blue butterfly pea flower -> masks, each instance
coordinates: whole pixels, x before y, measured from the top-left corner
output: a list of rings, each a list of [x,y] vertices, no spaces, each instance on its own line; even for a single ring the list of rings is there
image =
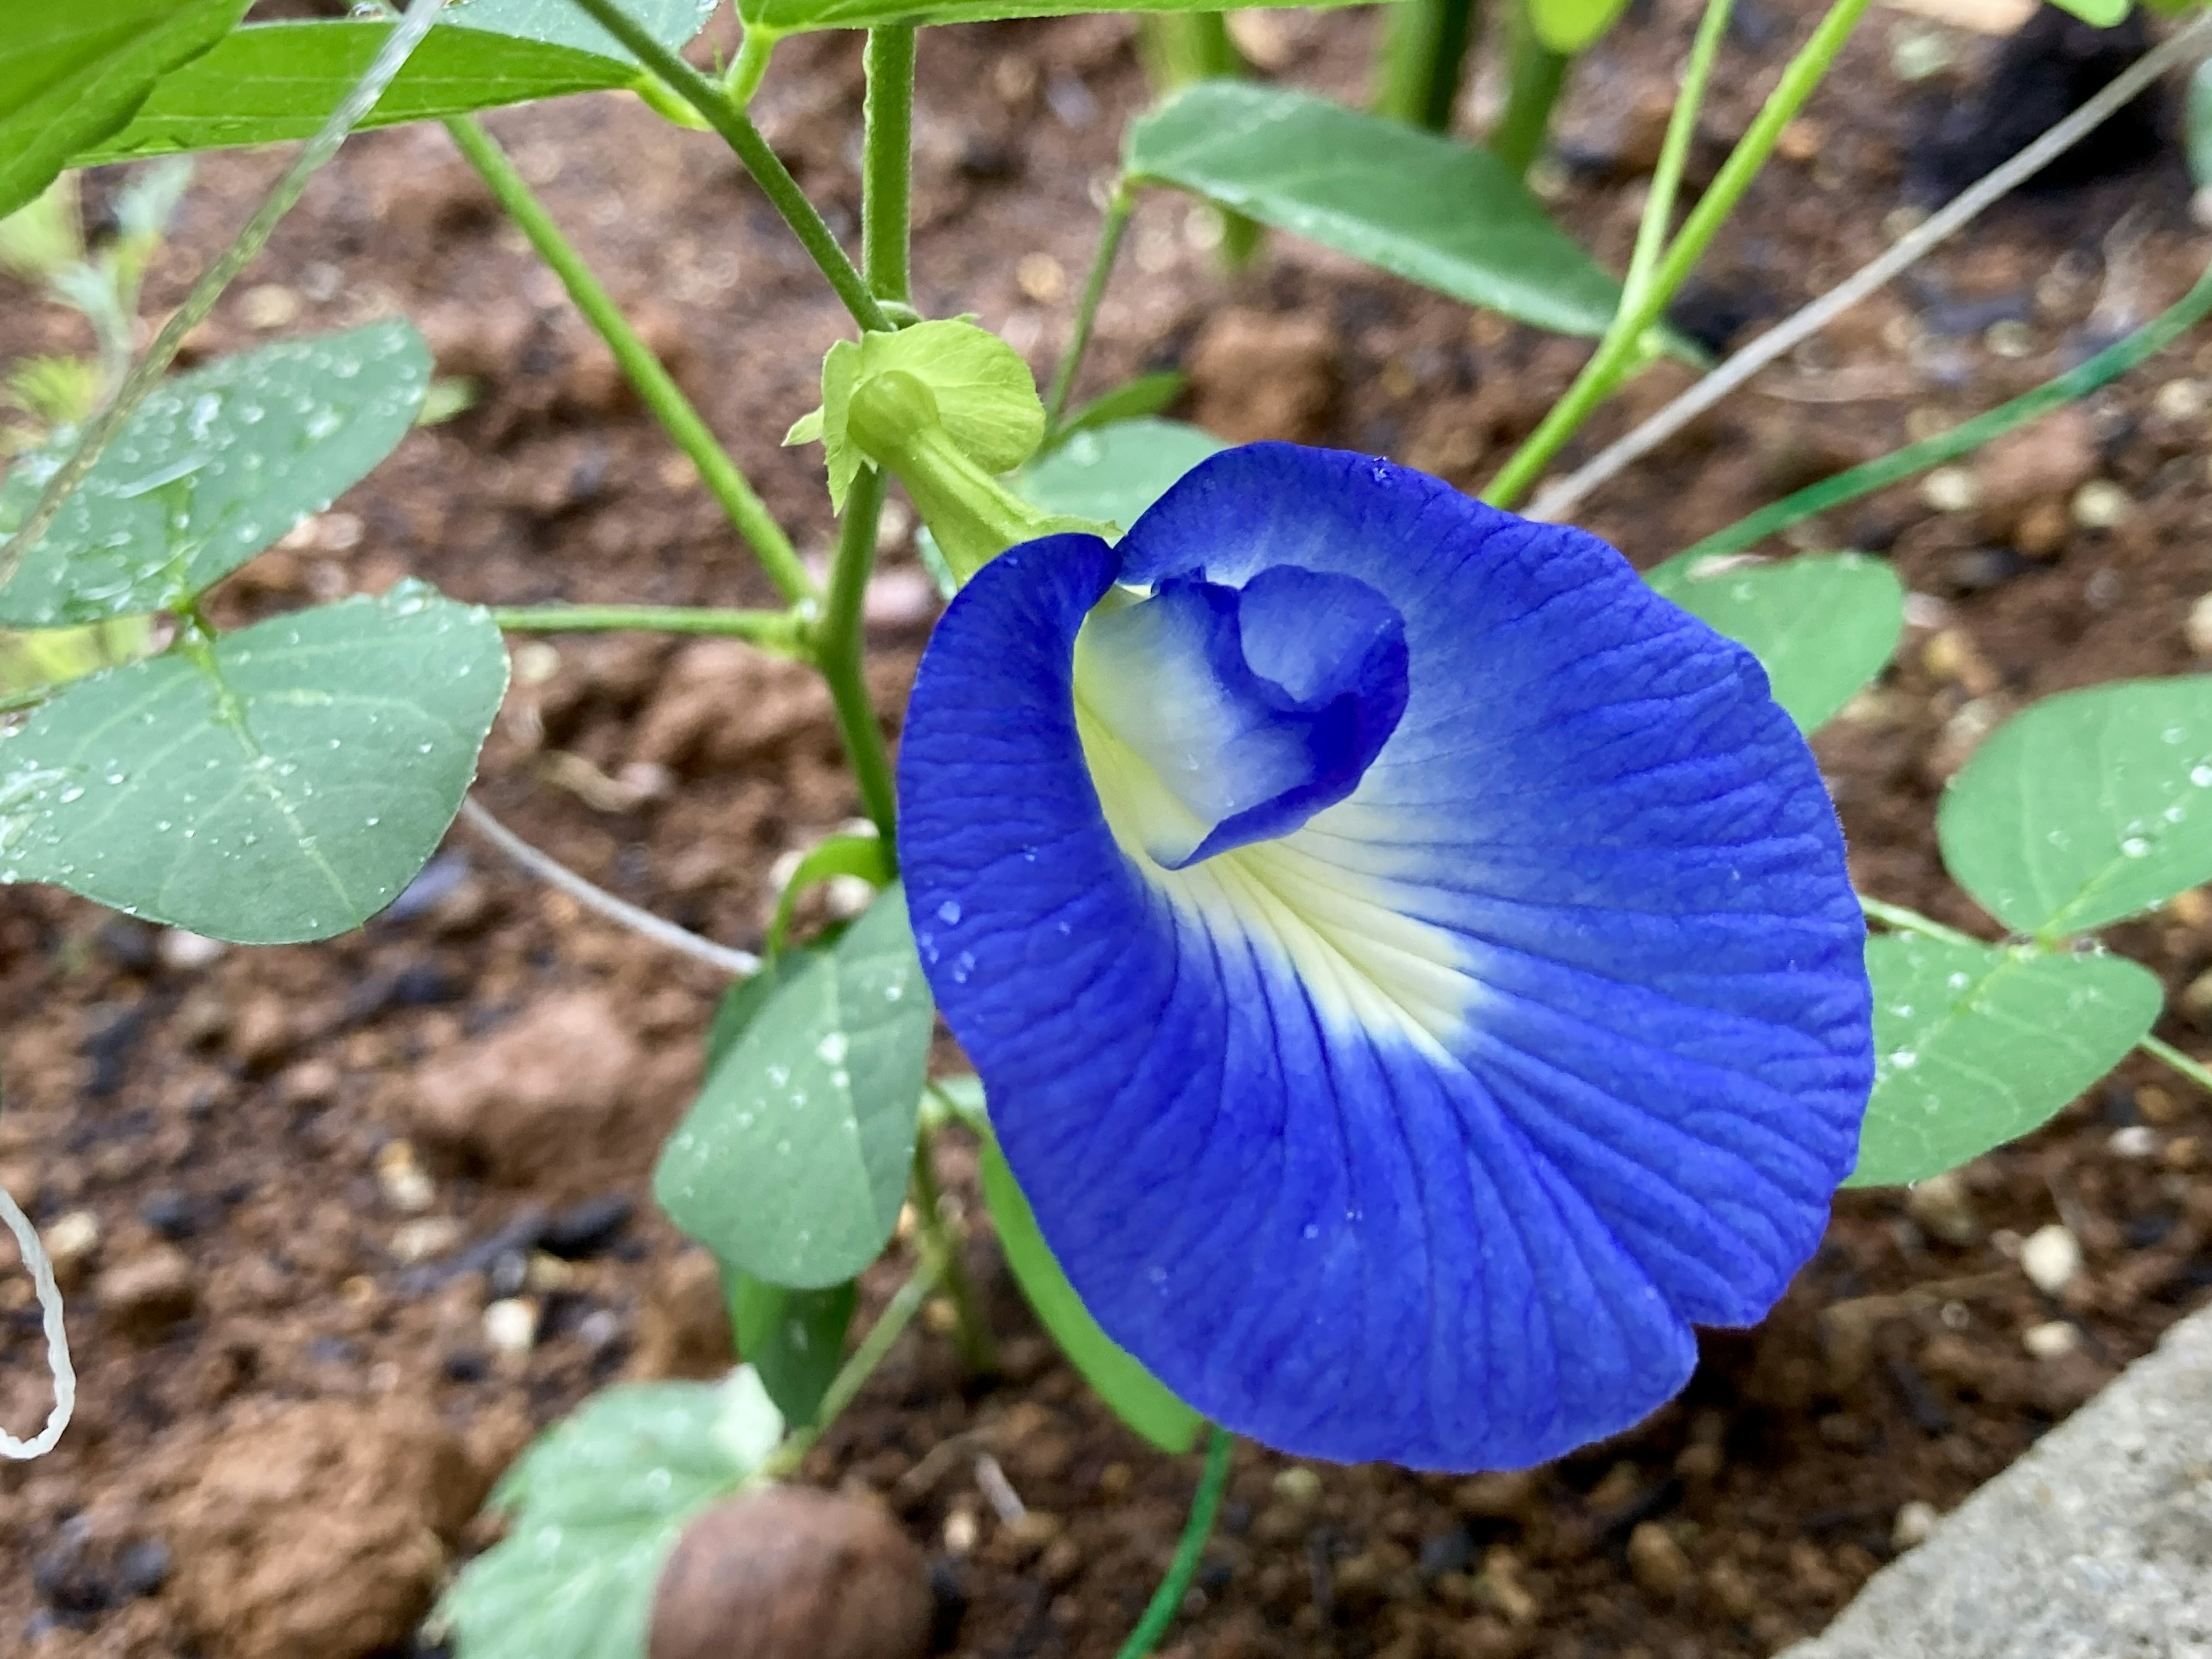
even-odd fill
[[[1266,443],[1224,452],[1189,473],[1115,546],[1083,534],[1029,541],[984,565],[946,611],[921,665],[899,758],[900,849],[917,944],[947,1021],[981,1075],[1001,1145],[1063,1269],[1104,1329],[1200,1412],[1293,1454],[1455,1470],[1528,1467],[1631,1425],[1680,1389],[1694,1364],[1692,1323],[1743,1325],[1761,1317],[1820,1239],[1832,1192],[1850,1167],[1874,1069],[1862,923],[1833,811],[1812,757],[1748,653],[1656,596],[1601,542],[1481,506],[1430,477],[1358,455]]]

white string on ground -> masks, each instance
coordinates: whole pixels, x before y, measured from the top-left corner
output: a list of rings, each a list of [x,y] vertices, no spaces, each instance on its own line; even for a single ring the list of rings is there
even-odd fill
[[[736,977],[746,977],[759,969],[757,956],[715,943],[670,922],[600,889],[514,833],[470,796],[463,800],[459,817],[518,866],[593,911],[661,945]]]
[[[2081,106],[1899,240],[1881,255],[1741,350],[1573,472],[1541,490],[1526,514],[1530,518],[1557,522],[1573,510],[1589,494],[1731,393],[1758,372],[1882,286],[2114,114],[2168,70],[2212,43],[2212,13],[2207,13],[2154,48]]]
[[[71,1419],[76,1398],[76,1377],[68,1346],[62,1297],[50,1259],[33,1227],[5,1189],[0,1186],[0,1217],[15,1239],[33,1281],[42,1314],[43,1328],[55,1400],[42,1431],[31,1441],[24,1442],[0,1429],[0,1456],[21,1462],[40,1457],[53,1449]]]

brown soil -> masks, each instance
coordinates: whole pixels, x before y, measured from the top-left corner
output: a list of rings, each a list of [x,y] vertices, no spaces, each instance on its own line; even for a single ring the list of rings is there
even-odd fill
[[[69,1266],[82,1413],[58,1455],[0,1472],[0,1638],[44,1656],[398,1652],[438,1574],[489,1535],[459,1517],[528,1434],[608,1381],[727,1364],[710,1272],[650,1212],[641,1178],[690,1081],[714,979],[531,884],[460,832],[399,914],[334,945],[191,958],[143,928],[46,890],[0,895],[1,1180],[81,1248]],[[1222,1524],[1167,1650],[1181,1657],[1761,1655],[1820,1625],[1894,1549],[1904,1505],[1953,1506],[2206,1296],[2212,1214],[2200,1168],[2212,1102],[2135,1064],[2033,1139],[1978,1161],[1947,1198],[1846,1194],[1826,1244],[1765,1327],[1715,1337],[1687,1394],[1635,1432],[1527,1477],[1449,1480],[1377,1468],[1306,1470],[1243,1446]],[[234,620],[418,574],[466,599],[756,603],[769,597],[708,501],[434,128],[370,137],[328,171],[198,343],[209,353],[251,344],[256,320],[315,331],[404,308],[483,398],[453,423],[420,434],[318,526],[224,590]],[[1986,933],[1990,924],[1943,881],[1929,833],[1935,791],[1992,719],[2055,689],[2192,667],[2183,618],[2211,576],[2200,342],[2093,400],[2059,455],[1989,480],[1984,517],[1935,512],[1910,488],[1856,506],[1805,544],[1886,549],[1919,596],[1898,666],[1820,740],[1868,890]],[[2008,207],[1591,504],[1588,522],[1647,564],[1787,489],[2022,388],[2175,297],[2191,276],[2184,179],[2174,161]],[[908,1338],[805,1471],[881,1494],[933,1559],[946,1647],[979,1659],[1110,1655],[1165,1566],[1196,1473],[1120,1431],[1034,1333],[978,1219],[970,1249],[1005,1341],[1004,1376],[963,1383],[940,1330]],[[803,678],[724,647],[606,637],[520,647],[518,688],[486,756],[487,799],[528,836],[620,895],[727,941],[758,939],[775,862],[854,812],[827,710]],[[1145,203],[1102,325],[1091,384],[1177,360],[1203,372],[1193,401],[1226,431],[1272,422],[1475,481],[1561,387],[1581,352],[1289,243],[1232,280],[1203,251],[1205,215],[1165,197]],[[610,95],[491,120],[806,546],[825,537],[815,453],[778,449],[842,319],[810,268],[719,145]],[[1144,94],[1123,19],[932,31],[924,41],[917,164],[919,302],[934,314],[976,310],[1042,365],[1061,340],[1121,123]],[[1924,25],[1876,14],[1701,281],[1692,320],[1717,335],[1794,306],[1876,250],[1906,187],[1917,108],[1957,87],[1897,83],[1891,42]],[[1571,108],[1559,211],[1618,268],[1632,234],[1651,102],[1691,24],[1664,0],[1592,58]],[[760,108],[769,132],[841,230],[852,227],[858,40],[823,36],[785,46]],[[1356,94],[1370,20],[1268,13],[1251,18],[1253,48],[1285,76]],[[153,292],[167,303],[273,175],[276,156],[209,159]],[[1741,0],[1701,158],[1740,129],[1803,20]],[[28,1283],[0,1274],[0,1417],[22,1431],[47,1403]],[[2195,896],[2115,935],[2180,994],[2212,960],[2212,906]],[[928,609],[902,541],[877,594],[884,708],[897,708]],[[2087,1267],[2053,1299],[2016,1267],[2021,1238],[2057,1220],[2077,1236]],[[55,313],[7,291],[0,356],[85,343]],[[2040,477],[2107,478],[2133,509],[2109,531],[2077,527]],[[988,1450],[1030,1511],[1004,1524],[973,1476]],[[484,1056],[506,1054],[534,1079],[487,1115]],[[1601,439],[1680,380],[1662,369],[1593,425]],[[2062,1321],[2071,1350],[2031,1358],[2022,1334]],[[972,1196],[972,1156],[954,1146],[947,1175]],[[494,1341],[535,1314],[527,1353]]]

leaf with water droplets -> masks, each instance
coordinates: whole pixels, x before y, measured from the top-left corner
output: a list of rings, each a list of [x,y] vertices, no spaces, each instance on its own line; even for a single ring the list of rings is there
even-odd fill
[[[757,1370],[770,1397],[793,1426],[813,1425],[823,1398],[842,1364],[846,1337],[857,1302],[856,1285],[850,1280],[819,1290],[795,1290],[769,1285],[735,1269],[726,1274],[733,1334],[740,1356]]]
[[[1941,1173],[2039,1127],[2116,1066],[2150,1029],[2163,1003],[2162,987],[2149,971],[2122,957],[1947,941],[1898,933],[1869,939],[1866,956],[1875,1003],[1876,1079],[1863,1128],[1857,1166],[1847,1186],[1910,1183]]]
[[[2212,878],[2212,677],[2116,683],[2046,698],[2006,724],[1981,745],[1947,790],[1937,819],[1945,863],[1963,888],[2008,928],[2051,939],[2090,930],[2137,914]]]
[[[428,382],[432,361],[421,336],[404,319],[387,319],[339,335],[288,342],[209,364],[159,387],[131,418],[0,592],[0,627],[51,629],[179,607],[289,532],[303,518],[323,509],[386,456],[411,428]],[[0,531],[18,523],[62,459],[58,452],[19,460],[0,491]]]
[[[1060,1267],[994,1139],[987,1139],[982,1150],[981,1176],[983,1191],[1007,1264],[1037,1317],[1073,1365],[1131,1430],[1172,1455],[1188,1451],[1196,1440],[1204,1419],[1164,1387],[1138,1359],[1114,1342],[1097,1324]]]
[[[7,0],[5,28],[0,30],[0,216],[9,216],[40,194],[78,150],[101,142],[124,125],[162,77],[223,40],[247,8],[245,0]]]
[[[707,1507],[756,1480],[763,1461],[781,1440],[784,1425],[751,1367],[743,1367],[719,1383],[671,1382],[617,1387],[593,1395],[573,1415],[541,1435],[503,1478],[486,1507],[510,1516],[505,1538],[466,1566],[436,1609],[433,1622],[458,1635],[459,1650],[473,1659],[595,1659],[645,1655],[653,1598],[662,1567],[687,1523]]]
[[[1753,652],[1769,678],[1772,696],[1804,732],[1820,727],[1883,668],[1893,652],[1903,628],[1903,586],[1887,562],[1852,553],[1799,556],[1777,563],[1725,557],[1668,562],[1647,574],[1654,590]]]
[[[827,949],[810,952],[756,1004],[712,1069],[690,1113],[664,1147],[655,1175],[655,1196],[672,1220],[730,1266],[774,1285],[817,1290],[851,1278],[874,1258],[891,1234],[906,1188],[934,1009],[899,886],[892,885]]]
[[[161,81],[124,129],[71,158],[76,166],[187,150],[303,139],[314,132],[364,74],[394,25],[386,20],[358,18],[272,22],[239,27],[199,59]],[[539,99],[629,86],[641,73],[631,57],[569,0],[467,0],[447,8],[363,123],[364,129],[459,114]],[[679,48],[698,33],[712,8],[712,0],[624,0],[624,9],[665,46]]]
[[[72,684],[0,742],[0,880],[48,882],[133,915],[239,943],[273,944],[328,937],[353,928],[392,902],[427,861],[453,818],[506,687],[507,654],[489,616],[406,582],[379,599],[362,598],[281,617]]]
[[[1046,454],[1032,461],[1013,482],[1018,494],[1045,512],[1109,523],[1124,531],[1190,469],[1226,446],[1209,434],[1181,422],[1147,417],[1122,421],[1077,432]]]

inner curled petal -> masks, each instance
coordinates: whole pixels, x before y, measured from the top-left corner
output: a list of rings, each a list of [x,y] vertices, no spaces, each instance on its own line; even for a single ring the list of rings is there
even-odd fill
[[[1237,588],[1187,575],[1167,578],[1143,599],[1109,599],[1090,617],[1076,643],[1075,689],[1085,755],[1116,835],[1160,866],[1177,870],[1232,848],[1285,836],[1352,792],[1398,724],[1407,702],[1407,658],[1402,617],[1376,590],[1355,579],[1279,565]]]

